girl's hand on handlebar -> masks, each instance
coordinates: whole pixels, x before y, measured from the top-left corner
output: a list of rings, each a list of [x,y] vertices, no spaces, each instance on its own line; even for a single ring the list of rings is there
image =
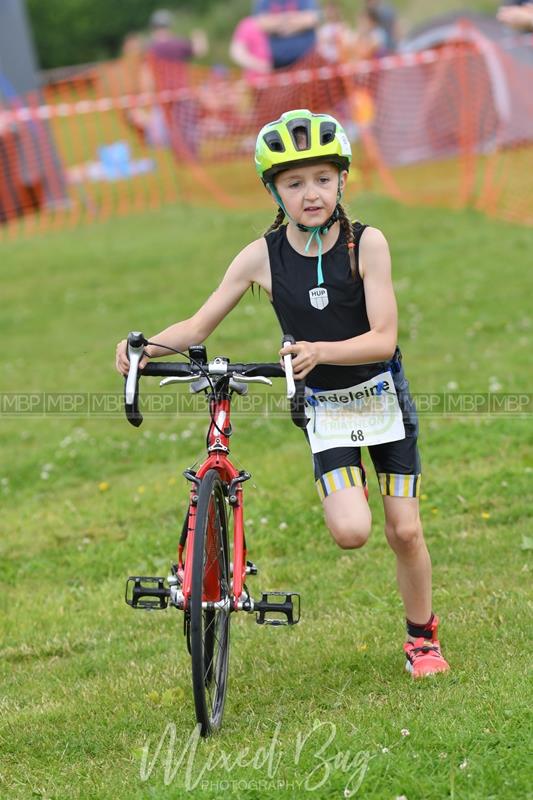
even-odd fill
[[[129,370],[129,360],[127,354],[127,339],[123,339],[116,345],[116,368],[119,373],[127,377]],[[149,355],[145,352],[139,363],[139,368],[142,369],[149,362]]]
[[[282,358],[289,353],[293,355],[292,365],[295,380],[303,380],[308,373],[318,364],[318,343],[301,341],[294,344],[288,345],[280,350],[279,353]]]

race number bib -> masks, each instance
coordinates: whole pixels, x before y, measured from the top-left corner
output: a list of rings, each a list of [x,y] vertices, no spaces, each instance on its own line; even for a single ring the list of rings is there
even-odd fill
[[[406,438],[403,419],[392,375],[387,371],[375,376],[369,380],[352,387],[336,390],[316,390],[306,389],[305,409],[308,422],[306,429],[309,437],[312,452],[316,453],[336,447],[365,446],[381,444]]]

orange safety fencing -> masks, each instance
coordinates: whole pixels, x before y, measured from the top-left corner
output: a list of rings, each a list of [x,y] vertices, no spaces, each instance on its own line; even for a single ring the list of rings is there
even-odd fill
[[[494,216],[525,223],[532,223],[531,188],[533,162],[533,59],[521,59],[469,28],[469,35],[435,49],[365,61],[320,62],[314,55],[290,69],[246,81],[236,72],[154,60],[147,63],[129,58],[93,66],[73,78],[59,80],[38,92],[0,107],[0,238],[77,225],[83,221],[139,212],[177,201],[247,208],[266,200],[253,169],[254,140],[261,125],[291,108],[303,107],[331,113],[341,120],[353,145],[355,168],[354,190],[373,190],[416,205],[435,204],[456,208],[473,207]]]

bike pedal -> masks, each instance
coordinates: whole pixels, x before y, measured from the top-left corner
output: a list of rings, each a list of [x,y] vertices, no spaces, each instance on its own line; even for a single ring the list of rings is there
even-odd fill
[[[125,598],[127,604],[136,609],[151,610],[162,610],[167,608],[170,591],[164,584],[165,579],[161,577],[135,576],[130,576],[127,580]]]
[[[300,619],[300,595],[297,593],[281,591],[271,591],[269,592],[262,592],[262,600],[254,602],[253,610],[256,611],[256,623],[276,626],[297,624]],[[278,616],[274,617],[266,617],[268,613],[285,615],[286,619],[282,619]],[[271,597],[277,598],[274,600],[270,600]]]

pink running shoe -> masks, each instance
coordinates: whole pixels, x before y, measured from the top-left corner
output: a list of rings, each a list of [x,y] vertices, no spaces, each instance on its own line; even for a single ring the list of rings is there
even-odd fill
[[[418,638],[413,642],[406,642],[403,647],[407,658],[406,665],[406,670],[411,673],[412,677],[415,679],[450,670],[449,665],[442,655],[437,635],[439,619],[435,616],[431,625],[432,639],[426,639],[422,637]]]

